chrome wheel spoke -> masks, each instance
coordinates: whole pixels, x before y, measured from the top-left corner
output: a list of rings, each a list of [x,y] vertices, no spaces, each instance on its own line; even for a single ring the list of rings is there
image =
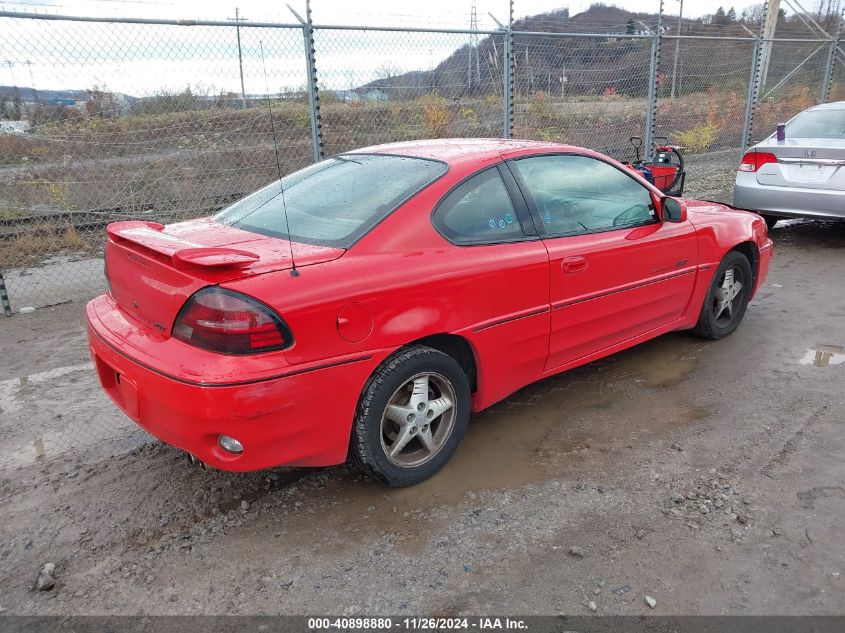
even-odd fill
[[[435,420],[453,407],[452,401],[444,395],[429,402],[429,410],[430,414],[427,416],[429,422]]]
[[[409,407],[395,404],[389,404],[386,408],[385,413],[385,417],[399,425],[401,427],[407,425],[409,422],[409,415],[413,414],[414,410]]]
[[[413,388],[409,403],[411,409],[422,413],[428,408],[429,394],[429,379],[428,375],[423,375],[414,379],[413,384]]]
[[[414,426],[406,425],[400,428],[400,431],[393,443],[389,448],[389,456],[394,459],[398,457],[401,452],[413,437]]]
[[[714,293],[714,300],[713,311],[714,319],[718,320],[725,314],[729,321],[733,319],[735,311],[739,306],[735,304],[743,289],[742,274],[737,275],[737,268],[732,268],[724,272],[724,277],[721,283],[716,289]]]
[[[424,429],[418,434],[418,438],[420,442],[425,449],[429,454],[433,454],[435,451],[435,442],[430,427],[424,427]]]
[[[717,319],[721,316],[729,302],[725,293],[719,290],[716,294],[716,302],[714,308],[714,318]]]

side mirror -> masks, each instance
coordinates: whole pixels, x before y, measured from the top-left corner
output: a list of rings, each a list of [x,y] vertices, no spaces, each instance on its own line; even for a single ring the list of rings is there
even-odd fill
[[[665,197],[662,201],[662,215],[663,221],[677,223],[684,222],[687,218],[687,212],[686,205],[682,200],[671,197]]]

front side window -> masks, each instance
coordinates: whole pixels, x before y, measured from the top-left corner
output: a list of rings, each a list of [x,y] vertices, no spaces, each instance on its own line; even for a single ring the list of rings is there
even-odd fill
[[[657,218],[652,198],[648,189],[616,167],[591,157],[575,155],[549,155],[514,160],[513,164],[530,196],[547,234],[554,235],[567,235],[605,231],[656,222]]]
[[[412,157],[374,154],[347,154],[330,158],[289,175],[272,183],[222,210],[215,218],[217,222],[245,230],[310,244],[347,248],[401,204],[447,171],[447,166],[442,162]]]
[[[496,168],[490,168],[469,178],[442,199],[435,212],[433,220],[436,228],[449,240],[457,244],[484,244],[513,241],[523,238],[523,233],[507,190]]]

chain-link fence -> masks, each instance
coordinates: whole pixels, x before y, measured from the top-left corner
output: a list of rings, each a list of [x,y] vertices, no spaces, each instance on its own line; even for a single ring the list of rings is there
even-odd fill
[[[282,170],[289,173],[321,156],[376,143],[427,137],[512,135],[589,146],[623,159],[633,158],[629,137],[666,137],[686,150],[691,174],[715,161],[735,162],[746,143],[769,135],[776,124],[823,98],[825,77],[831,77],[831,99],[842,93],[842,65],[831,52],[833,40],[817,38],[763,40],[752,36],[668,35],[666,25],[609,33],[522,31],[506,27],[496,31],[313,26],[309,22],[289,24],[190,22],[158,20],[103,20],[3,13],[0,18],[4,128],[0,136],[0,262],[12,310],[89,297],[103,288],[101,254],[104,225],[118,219],[143,218],[166,222],[209,214],[275,177],[270,108],[278,137]]]
[[[620,158],[632,159],[629,137],[645,135],[653,39],[648,36],[624,36],[606,37],[554,34],[517,34],[513,36],[514,76],[514,136],[561,142],[579,146],[587,146]]]
[[[208,215],[277,177],[272,130],[277,134],[281,171],[291,172],[326,155],[377,143],[429,137],[517,137],[559,141],[598,149],[625,161],[634,159],[630,136],[652,141],[665,137],[685,150],[690,179],[718,168],[731,171],[746,146],[772,133],[777,123],[822,100],[845,99],[845,58],[830,24],[765,40],[760,24],[738,22],[725,31],[703,24],[697,32],[681,21],[670,24],[665,16],[615,26],[532,20],[510,21],[497,30],[313,25],[309,18],[291,24],[133,19],[99,19],[0,12],[0,290],[4,313],[89,298],[104,288],[102,254],[105,225],[115,220],[144,219],[167,222]],[[0,380],[0,395],[18,393],[20,384]],[[63,432],[61,423],[45,435],[59,445]]]
[[[771,58],[767,71],[761,79],[760,86],[760,96],[755,113],[755,122],[752,134],[752,142],[757,142],[769,135],[778,123],[786,121],[799,112],[819,102],[822,96],[824,71],[829,47],[828,42],[808,41],[774,41],[763,44],[771,46]]]
[[[365,146],[396,141],[436,137],[493,137],[502,135],[503,34],[487,32],[439,32],[316,28],[315,33],[315,57],[321,82],[337,88],[320,91],[320,114],[326,155]]]

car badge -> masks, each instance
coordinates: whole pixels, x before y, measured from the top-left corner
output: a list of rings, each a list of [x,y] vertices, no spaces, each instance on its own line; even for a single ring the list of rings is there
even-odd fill
[[[805,152],[806,157],[811,157],[809,158],[815,157],[816,153],[816,149],[806,149]]]

